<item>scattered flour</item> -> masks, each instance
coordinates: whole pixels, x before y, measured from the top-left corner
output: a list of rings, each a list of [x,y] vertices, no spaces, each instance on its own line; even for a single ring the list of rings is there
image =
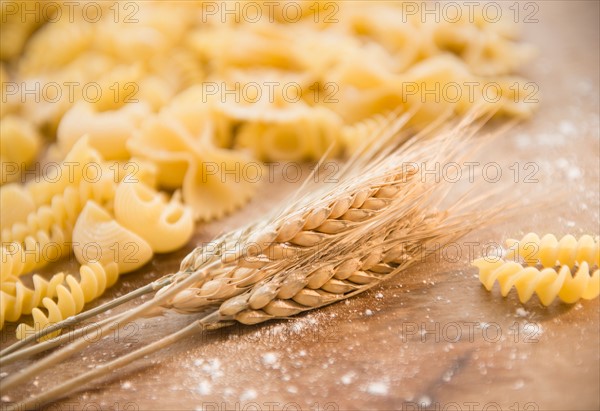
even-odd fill
[[[208,380],[205,380],[201,381],[197,389],[197,392],[201,395],[207,395],[211,394],[212,390],[212,385]]]
[[[278,354],[277,354],[273,352],[268,352],[262,355],[262,362],[264,366],[272,367],[273,368],[278,362]]]
[[[369,384],[367,388],[367,392],[372,395],[383,396],[387,395],[389,390],[389,385],[385,382],[374,382]]]
[[[251,389],[247,389],[242,393],[240,397],[240,401],[247,401],[255,399],[257,396],[257,394],[255,390]]]
[[[347,385],[351,384],[354,380],[356,376],[356,373],[352,372],[349,372],[347,373],[341,377],[341,380],[342,384]]]
[[[518,307],[516,311],[516,315],[520,317],[527,317],[528,313],[526,310],[521,307]]]

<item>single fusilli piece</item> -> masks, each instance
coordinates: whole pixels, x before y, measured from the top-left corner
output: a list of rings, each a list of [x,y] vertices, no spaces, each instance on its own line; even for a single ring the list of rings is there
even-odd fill
[[[558,271],[553,268],[546,268],[540,269],[530,266],[526,267],[514,261],[506,261],[498,259],[493,261],[487,258],[481,258],[474,261],[473,265],[479,268],[479,279],[489,292],[496,281],[499,283],[502,296],[507,296],[512,288],[516,288],[521,302],[525,303],[536,293],[542,304],[548,306],[557,298],[566,303],[575,303],[581,298],[589,300],[598,297],[600,289],[600,272],[597,268],[591,275],[589,264],[584,261],[576,270],[575,274],[571,276],[571,269],[566,265],[561,266]]]
[[[47,297],[52,298],[56,295],[56,289],[64,280],[64,274],[60,273],[53,276],[49,281],[37,274],[33,276],[33,288],[29,288],[23,284],[20,280],[15,277],[11,277],[5,280],[3,279],[0,285],[0,330],[3,326],[5,321],[14,322],[18,320],[22,315],[29,315],[35,307],[41,306],[43,299]]]
[[[33,327],[24,323],[18,325],[16,332],[18,339],[23,339],[32,334],[43,329],[48,326],[81,312],[85,304],[95,299],[103,294],[105,290],[115,284],[119,276],[117,263],[111,263],[105,266],[96,261],[80,267],[80,281],[71,275],[66,276],[66,287],[62,281],[55,287],[56,301],[49,295],[43,298],[42,303],[47,310],[47,315],[37,305],[31,312],[33,319]],[[41,339],[45,340],[55,337],[60,332],[55,332]],[[60,273],[54,277],[64,278],[64,274]],[[35,294],[35,290],[28,290]]]
[[[544,267],[554,267],[558,265],[564,265],[572,267],[585,261],[592,267],[599,265],[600,255],[599,241],[597,236],[595,239],[589,235],[583,235],[578,241],[573,235],[567,235],[558,240],[553,234],[547,234],[540,238],[536,233],[528,233],[521,240],[509,239],[506,242],[507,250],[507,259],[522,261],[526,264],[531,266],[539,264]]]

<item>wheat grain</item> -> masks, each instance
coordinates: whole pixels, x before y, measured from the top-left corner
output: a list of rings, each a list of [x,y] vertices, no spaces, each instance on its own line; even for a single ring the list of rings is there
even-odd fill
[[[209,262],[220,261],[221,267],[211,272],[205,282],[199,282],[162,304],[164,308],[182,312],[193,312],[202,308],[215,307],[227,300],[242,293],[259,282],[296,264],[307,256],[319,257],[319,251],[344,241],[354,233],[363,230],[373,222],[414,198],[420,198],[428,189],[428,185],[416,179],[419,169],[415,164],[433,161],[441,156],[433,146],[449,149],[441,157],[448,158],[456,151],[445,143],[449,135],[453,137],[460,133],[468,134],[464,124],[451,129],[447,134],[441,133],[436,139],[423,143],[423,134],[417,137],[418,144],[405,143],[404,147],[391,153],[378,146],[360,158],[367,164],[358,164],[356,170],[340,172],[340,181],[332,187],[323,185],[313,192],[288,206],[272,217],[221,238],[212,245],[212,250],[198,248],[183,260],[180,271],[184,272],[197,270]],[[333,289],[348,288],[331,280],[325,287]],[[384,128],[385,133],[397,134],[397,127]],[[167,286],[158,293],[167,292],[171,287]],[[391,137],[385,135],[382,141],[388,141]],[[389,270],[385,266],[373,269]]]
[[[92,378],[96,378],[194,333],[200,332],[208,325],[216,327],[231,324],[233,320],[246,324],[252,324],[275,318],[287,318],[300,312],[320,307],[360,293],[399,273],[431,251],[427,246],[433,242],[443,243],[460,236],[495,214],[498,209],[481,213],[459,214],[461,210],[469,210],[483,198],[439,212],[437,207],[447,191],[436,182],[429,184],[415,177],[415,171],[406,171],[402,166],[404,162],[450,161],[461,148],[460,144],[478,127],[466,127],[463,123],[436,134],[434,138],[414,144],[413,140],[403,141],[400,149],[376,147],[373,152],[352,163],[357,169],[353,171],[346,167],[339,175],[340,181],[331,187],[323,186],[300,198],[270,217],[219,238],[212,247],[202,247],[195,250],[182,261],[181,271],[149,301],[118,317],[120,328],[158,307],[186,313],[200,313],[212,308],[212,313],[197,320],[180,331],[63,383],[35,398],[27,400],[24,405],[54,400]],[[62,361],[91,344],[83,337],[3,381],[5,389],[14,387],[42,370]],[[101,332],[110,329],[111,323],[100,327]]]

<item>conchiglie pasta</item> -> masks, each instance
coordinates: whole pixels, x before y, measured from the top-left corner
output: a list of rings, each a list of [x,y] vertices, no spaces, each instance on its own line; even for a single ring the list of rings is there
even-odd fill
[[[15,223],[24,222],[27,220],[27,216],[36,209],[34,201],[30,193],[25,190],[21,184],[11,183],[0,187],[0,231],[12,227]]]
[[[8,115],[0,120],[0,184],[2,184],[20,179],[22,171],[32,164],[38,155],[41,147],[41,136],[33,125],[25,119],[12,115]]]
[[[130,154],[126,146],[128,140],[138,127],[144,117],[149,115],[150,109],[146,104],[127,104],[116,110],[97,112],[93,106],[82,102],[75,105],[63,116],[57,131],[57,138],[60,149],[66,152],[84,135],[88,136],[89,145],[98,151],[104,159],[109,160],[116,159],[120,160],[129,158]]]
[[[125,227],[136,233],[150,244],[154,252],[163,253],[177,250],[187,243],[193,234],[194,226],[193,214],[191,209],[181,203],[179,193],[176,193],[168,202],[165,196],[141,183],[133,184],[122,182],[117,188],[114,205],[116,220]]]
[[[73,251],[80,264],[87,264],[98,261],[102,266],[107,266],[112,263],[116,263],[120,274],[136,270],[150,261],[153,256],[152,248],[144,239],[121,225],[105,210],[93,201],[89,201],[79,216],[73,230]]]

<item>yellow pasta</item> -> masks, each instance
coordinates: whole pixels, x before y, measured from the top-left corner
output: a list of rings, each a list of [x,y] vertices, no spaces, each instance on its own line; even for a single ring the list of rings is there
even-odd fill
[[[254,167],[261,167],[243,152],[221,149],[215,146],[209,137],[210,125],[207,125],[201,136],[194,136],[180,123],[164,116],[158,116],[145,122],[141,133],[129,141],[128,148],[135,155],[154,163],[157,168],[158,185],[167,188],[181,188],[184,202],[192,207],[195,220],[209,220],[222,217],[246,203],[256,189],[257,180],[245,173]]]
[[[0,184],[2,184],[20,179],[22,171],[32,164],[38,155],[41,144],[41,137],[38,132],[32,124],[24,119],[13,115],[8,115],[0,120]]]
[[[474,260],[473,265],[479,268],[479,279],[489,292],[496,281],[499,283],[502,296],[507,296],[511,289],[516,288],[521,302],[525,303],[536,293],[542,304],[548,306],[557,298],[566,303],[575,303],[581,298],[589,300],[598,297],[600,290],[600,272],[597,268],[594,272],[590,273],[588,262],[583,261],[576,270],[575,274],[571,276],[571,270],[568,265],[563,265],[558,272],[553,268],[543,268],[541,271],[534,267],[524,267],[517,262],[498,260],[494,261],[484,258]]]
[[[57,139],[60,148],[63,152],[67,153],[81,137],[87,134],[90,146],[99,152],[105,160],[121,160],[130,158],[130,154],[126,146],[127,141],[138,127],[144,117],[150,115],[150,108],[144,104],[127,104],[116,110],[97,112],[91,104],[79,103],[71,108],[62,118],[57,131]]]
[[[103,294],[105,290],[115,284],[119,276],[117,264],[113,263],[103,267],[100,263],[93,262],[88,265],[81,266],[79,282],[72,274],[66,277],[66,286],[61,282],[55,289],[57,300],[53,300],[51,296],[44,297],[41,304],[48,310],[46,314],[36,306],[31,312],[33,319],[33,326],[22,323],[17,327],[16,334],[18,339],[22,339],[55,323],[77,314],[83,310],[85,304],[95,299]],[[55,337],[60,332],[54,332],[39,340],[43,341]],[[64,274],[60,273],[54,277],[63,278]]]
[[[69,253],[69,245],[71,238],[71,232],[79,214],[88,200],[94,200],[104,205],[113,199],[116,185],[108,173],[103,173],[98,181],[83,181],[78,187],[68,186],[63,193],[53,196],[50,204],[41,206],[33,212],[29,213],[25,222],[17,222],[8,228],[2,230],[2,246],[0,250],[2,257],[0,264],[0,277],[17,276],[41,267]]]
[[[61,273],[53,276],[49,281],[37,274],[33,276],[33,289],[29,288],[19,280],[15,278],[4,280],[0,283],[0,328],[2,328],[5,321],[14,322],[18,320],[22,315],[29,315],[35,307],[41,306],[43,298],[53,298],[56,294],[56,289],[64,280],[64,274]]]
[[[102,162],[102,158],[98,152],[90,147],[88,137],[83,135],[73,146],[62,162],[58,164],[54,163],[44,168],[47,173],[32,181],[26,184],[25,187],[32,196],[37,206],[48,204],[55,195],[61,193],[69,186],[77,186],[83,180],[87,178],[86,171],[89,167],[91,173],[95,171]],[[90,179],[95,177],[90,175]]]
[[[117,187],[114,204],[115,219],[122,225],[137,234],[149,243],[154,252],[162,253],[169,252],[179,249],[188,242],[194,232],[194,223],[192,209],[181,203],[179,192],[175,193],[169,202],[162,193],[160,193],[141,183],[134,184],[123,182]]]
[[[338,116],[327,108],[319,107],[301,109],[295,108],[289,113],[275,107],[265,109],[262,115],[266,119],[245,122],[239,126],[239,130],[234,137],[237,147],[250,149],[258,159],[266,161],[299,161],[320,158],[328,149],[334,148],[329,155],[336,155],[340,146],[332,147],[339,139],[338,134],[342,122]]]
[[[88,201],[79,216],[73,230],[73,251],[79,263],[83,265],[98,261],[104,268],[112,263],[116,264],[119,273],[126,273],[140,268],[152,259],[153,253],[151,246],[141,237],[121,225],[103,208],[93,201]]]
[[[68,278],[55,303],[56,285],[44,285],[34,275],[34,289],[28,295],[16,277],[72,251],[65,244],[74,239],[76,258],[98,276],[114,264],[118,273],[136,269],[152,258],[153,252],[168,252],[183,246],[192,235],[193,221],[220,218],[245,204],[255,192],[263,170],[260,161],[317,160],[328,150],[331,156],[355,151],[366,133],[376,127],[382,114],[397,108],[419,109],[410,125],[428,124],[441,113],[452,109],[460,114],[481,103],[500,114],[528,117],[535,106],[522,79],[510,75],[531,56],[531,49],[517,42],[516,26],[507,21],[494,25],[482,20],[435,24],[414,16],[406,16],[400,4],[392,2],[294,2],[301,10],[296,20],[275,12],[275,22],[231,18],[204,13],[203,2],[135,2],[136,15],[128,15],[126,4],[117,20],[112,4],[99,1],[101,19],[92,22],[56,3],[62,14],[38,29],[42,21],[22,22],[14,16],[3,16],[0,78],[20,86],[4,96],[1,109],[2,183],[19,179],[21,171],[38,157],[42,134],[56,140],[36,170],[36,181],[8,186],[0,192],[2,242],[0,272],[3,290],[2,321],[44,304],[49,315],[38,311],[36,322],[42,324],[83,308],[77,289],[86,292],[87,283]],[[44,92],[31,98],[21,91],[40,88],[57,83],[60,92],[56,99]],[[461,98],[449,99],[441,89],[452,83],[458,84]],[[102,171],[100,181],[86,179],[80,171],[85,167]],[[492,91],[493,101],[482,97],[482,90],[488,82],[498,84]],[[97,99],[81,88],[92,83],[101,92]],[[266,4],[259,4],[264,18],[270,14]],[[160,189],[176,191],[170,200]],[[437,97],[425,92],[439,86]],[[19,164],[15,170],[3,166],[10,162]],[[477,83],[473,94],[464,85]],[[91,296],[103,287],[90,287]],[[78,84],[72,91],[65,84]],[[88,254],[97,249],[102,256]],[[134,261],[127,259],[135,251]]]
[[[7,228],[11,227],[17,223],[26,221],[29,214],[35,211],[35,202],[30,194],[22,185],[15,183],[0,186],[0,232]]]
[[[584,235],[578,241],[573,235],[567,235],[558,240],[553,234],[547,234],[540,238],[536,233],[529,233],[520,240],[508,239],[506,245],[508,249],[507,258],[523,260],[528,265],[535,265],[540,264],[544,267],[554,267],[558,265],[565,265],[571,267],[586,262],[591,266],[598,266],[600,259],[600,250],[598,237],[594,238],[588,235]]]

